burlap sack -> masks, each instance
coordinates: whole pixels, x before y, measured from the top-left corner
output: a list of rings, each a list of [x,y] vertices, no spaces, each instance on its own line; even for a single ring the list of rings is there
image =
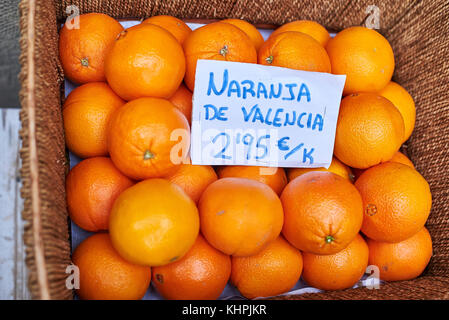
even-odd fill
[[[43,299],[69,299],[73,297],[72,291],[66,288],[66,268],[70,263],[69,234],[64,185],[68,162],[64,141],[61,111],[61,92],[63,85],[63,74],[58,58],[58,25],[64,21],[67,15],[65,9],[67,5],[78,5],[80,13],[102,12],[117,18],[142,18],[160,14],[169,14],[185,19],[219,19],[233,17],[245,19],[253,23],[278,25],[296,19],[309,19],[317,21],[331,30],[337,31],[350,26],[363,24],[367,16],[366,9],[368,5],[375,4],[380,8],[380,30],[389,40],[395,52],[396,66],[394,78],[410,92],[416,101],[417,111],[416,128],[406,147],[408,154],[418,169],[430,184],[433,196],[433,207],[427,226],[433,238],[434,255],[424,274],[416,280],[383,284],[379,290],[371,290],[364,288],[287,297],[281,299],[449,299],[448,267],[449,263],[449,172],[448,168],[449,156],[449,67],[448,63],[449,43],[449,4],[445,1],[330,1],[322,0],[294,1],[240,0],[235,1],[193,0],[94,1],[41,1],[23,0],[20,5],[21,15],[21,95],[22,147],[21,151],[24,207],[23,216],[27,223],[24,238],[27,248],[27,263],[29,270],[29,286],[33,297]]]

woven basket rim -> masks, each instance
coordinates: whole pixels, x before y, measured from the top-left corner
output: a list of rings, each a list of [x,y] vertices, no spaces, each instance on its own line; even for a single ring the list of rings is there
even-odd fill
[[[37,2],[33,0],[22,0],[20,4],[21,18],[21,45],[22,53],[20,59],[22,67],[20,78],[23,86],[20,95],[22,109],[21,114],[22,128],[21,135],[23,146],[21,151],[22,165],[21,173],[24,184],[22,191],[24,202],[23,217],[27,224],[24,237],[27,248],[27,263],[30,273],[29,287],[33,297],[42,299],[69,298],[73,295],[64,293],[65,269],[61,272],[61,266],[71,257],[66,247],[59,243],[64,237],[64,226],[54,231],[58,239],[50,241],[47,233],[48,223],[48,215],[54,214],[55,208],[49,208],[49,198],[61,195],[48,195],[46,190],[42,189],[44,179],[51,179],[42,175],[43,166],[55,167],[59,173],[67,169],[67,160],[61,155],[58,163],[49,163],[42,153],[41,148],[43,142],[39,135],[40,131],[53,132],[40,121],[43,98],[38,94],[42,87],[53,85],[47,83],[37,71],[36,58],[36,50],[43,50],[42,33],[36,26],[42,26],[44,12],[55,21],[62,22],[66,14],[62,9],[68,4],[74,3],[80,6],[82,13],[101,10],[117,18],[132,18],[133,14],[126,14],[122,12],[144,12],[141,16],[176,12],[193,21],[205,21],[203,15],[209,15],[210,19],[218,20],[224,17],[244,17],[250,13],[257,24],[276,25],[297,9],[293,4],[301,6],[294,1],[283,1],[283,12],[289,11],[285,16],[266,13],[265,20],[263,15],[252,9],[242,12],[245,1],[210,1],[216,4],[215,8],[210,8],[207,0],[195,0],[190,3],[186,0],[173,0],[169,5],[160,0],[136,0],[130,5],[124,4],[119,0],[111,0],[109,4],[103,6],[101,1],[66,0],[51,2]],[[449,261],[449,246],[447,240],[438,239],[444,248],[439,251],[439,269],[432,268],[432,273],[419,277],[416,282],[424,285],[417,287],[408,281],[387,284],[386,287],[405,293],[408,289],[412,298],[448,298],[448,288],[447,273],[449,266],[443,262]],[[402,4],[386,1],[393,8],[398,8],[397,13],[388,13],[388,30],[380,30],[384,35],[398,39],[403,34],[402,25],[413,26],[424,10],[424,3]],[[335,21],[339,12],[345,12],[352,6],[362,6],[365,1],[355,1],[326,16],[320,16],[320,22],[332,30],[340,30],[349,23],[362,20],[357,17],[341,17],[341,22]],[[337,299],[354,298],[360,297],[378,299],[401,298],[393,296],[390,291],[386,293],[366,294],[363,289],[352,292],[328,293],[328,297]],[[431,3],[435,8],[434,12],[427,13],[426,19],[434,18],[442,21],[442,28],[449,31],[447,24],[449,20],[449,5],[444,6],[438,3]],[[419,100],[426,102],[435,101],[440,110],[449,110],[444,101],[448,94],[434,98],[435,93],[425,91],[427,100]],[[438,203],[442,203],[449,195],[447,191],[448,182],[443,181],[432,189],[438,197]],[[444,209],[441,205],[434,223],[438,231],[449,225],[449,217],[440,212]],[[446,137],[443,154],[437,156],[445,161],[440,168],[449,167],[449,141]],[[447,286],[439,287],[440,291],[435,292],[426,287],[432,280],[442,282]],[[410,141],[413,155],[424,147],[416,147],[423,137],[417,136]],[[436,41],[440,41],[442,51],[449,50],[449,39],[441,36]],[[51,246],[56,246],[61,254],[60,260],[48,254]],[[401,65],[409,66],[413,64],[409,57],[399,56]],[[323,299],[325,295],[315,294],[295,297],[295,299],[312,298]],[[187,4],[191,4],[193,8],[202,4],[204,9],[201,14],[191,11]],[[423,46],[411,41],[409,46],[417,50],[426,50]],[[412,91],[421,84],[414,84],[402,75]],[[438,82],[444,81],[444,76],[449,74],[447,70],[442,69]],[[48,72],[62,74],[59,63],[55,61],[56,69]],[[419,165],[422,170],[428,157],[423,155],[423,160],[419,159]],[[274,6],[272,2],[257,1],[257,5]],[[424,137],[429,135],[423,126],[419,133]],[[64,145],[53,151],[64,154]],[[419,25],[415,26],[415,32],[419,33]],[[62,106],[52,106],[54,111]],[[123,8],[116,9],[118,4],[122,4]],[[326,0],[321,0],[320,4],[327,4]],[[444,172],[439,175],[444,176]]]

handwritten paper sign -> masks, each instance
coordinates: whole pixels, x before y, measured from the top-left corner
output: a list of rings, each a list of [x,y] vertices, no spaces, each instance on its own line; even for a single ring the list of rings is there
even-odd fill
[[[208,60],[199,60],[197,64],[192,116],[191,153],[192,164],[213,165],[249,165],[279,167],[328,167],[331,163],[340,102],[345,81],[345,75],[335,75],[323,73],[301,71],[284,68],[243,63]]]

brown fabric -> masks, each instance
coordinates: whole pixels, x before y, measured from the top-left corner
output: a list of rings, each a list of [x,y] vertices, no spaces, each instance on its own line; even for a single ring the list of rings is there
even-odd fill
[[[379,289],[371,289],[365,288],[349,289],[337,291],[330,291],[319,293],[308,293],[300,295],[294,295],[277,297],[270,300],[307,300],[311,299],[316,300],[386,300],[408,300],[412,299],[419,300],[445,300],[449,299],[449,278],[445,277],[431,276],[424,276],[413,280],[387,283],[382,283]]]
[[[380,290],[357,289],[287,297],[289,299],[447,299],[449,283],[447,277],[449,261],[449,204],[448,200],[449,186],[449,90],[448,86],[449,70],[447,59],[449,51],[449,4],[445,1],[343,1],[313,0],[301,1],[291,0],[277,1],[255,0],[220,1],[210,0],[130,0],[88,1],[84,0],[38,1],[33,11],[33,0],[22,0],[21,9],[22,86],[21,97],[22,111],[21,116],[23,128],[21,135],[23,143],[21,154],[23,164],[22,173],[25,204],[23,215],[28,224],[24,236],[27,247],[27,262],[30,272],[30,288],[34,298],[66,299],[72,297],[72,292],[65,287],[65,269],[70,262],[70,252],[64,184],[67,163],[62,126],[61,105],[62,72],[57,57],[57,22],[62,23],[67,16],[65,9],[67,5],[79,5],[80,13],[103,12],[119,19],[132,18],[139,19],[158,14],[169,14],[184,19],[203,19],[242,18],[254,23],[279,25],[292,20],[301,19],[316,20],[331,30],[337,31],[350,26],[363,24],[367,16],[366,7],[374,3],[380,8],[380,30],[391,42],[395,53],[396,67],[394,78],[410,92],[416,101],[417,111],[417,121],[414,133],[405,148],[418,169],[429,182],[433,196],[433,208],[427,225],[434,241],[434,256],[423,276],[415,280],[383,284]],[[33,42],[30,38],[30,29],[36,34]],[[30,40],[34,45],[34,50],[30,52]],[[29,26],[31,14],[35,18]]]
[[[258,0],[207,1],[175,0],[156,0],[150,1],[146,0],[124,1],[119,0],[105,1],[62,0],[56,1],[57,17],[61,19],[66,17],[65,11],[66,5],[77,5],[82,13],[95,12],[102,12],[117,18],[128,18],[133,17],[139,19],[159,14],[173,15],[183,19],[222,19],[231,17],[244,19],[256,24],[269,24],[280,25],[293,20],[302,19],[314,20],[324,25],[330,30],[340,30],[349,26],[362,24],[366,17],[366,7],[375,3],[381,11],[382,32],[388,29],[418,1],[373,1],[369,0],[361,1],[325,1],[307,0],[303,1],[287,0],[276,1]]]

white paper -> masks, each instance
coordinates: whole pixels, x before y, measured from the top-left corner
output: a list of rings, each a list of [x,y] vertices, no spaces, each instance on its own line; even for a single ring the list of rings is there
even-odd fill
[[[200,165],[248,165],[278,167],[329,167],[332,160],[335,132],[341,98],[346,76],[315,72],[310,72],[255,64],[210,60],[199,60],[197,64],[192,116],[191,153],[192,163]]]

